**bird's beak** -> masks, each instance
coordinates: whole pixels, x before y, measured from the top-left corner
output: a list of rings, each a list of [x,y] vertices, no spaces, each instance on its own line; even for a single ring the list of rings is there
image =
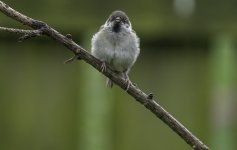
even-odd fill
[[[117,23],[121,22],[121,18],[120,17],[116,17],[115,20]]]

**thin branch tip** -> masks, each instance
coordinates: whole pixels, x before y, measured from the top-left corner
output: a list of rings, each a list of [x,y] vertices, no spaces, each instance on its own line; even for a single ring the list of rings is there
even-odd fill
[[[74,56],[64,61],[64,64],[67,64],[72,62],[76,60],[80,60],[83,59],[79,57],[81,56],[75,55]]]
[[[74,56],[64,61],[64,64],[68,64],[72,62],[77,59],[77,56],[75,54]]]
[[[21,34],[27,34],[33,31],[34,30],[17,29],[15,28],[1,27],[0,26],[0,30],[12,33]]]

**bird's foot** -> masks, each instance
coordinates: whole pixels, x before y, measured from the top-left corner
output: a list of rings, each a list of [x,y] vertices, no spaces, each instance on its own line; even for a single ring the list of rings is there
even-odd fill
[[[103,60],[101,67],[100,66],[101,72],[107,71],[106,70],[106,64]]]
[[[132,83],[129,78],[128,73],[128,71],[124,71],[126,72],[122,72],[122,75],[125,80],[125,81],[127,84],[126,89],[126,93],[128,91],[132,84]]]
[[[126,91],[128,91],[132,84],[132,83],[129,78],[126,78],[125,80],[127,84],[126,89]]]

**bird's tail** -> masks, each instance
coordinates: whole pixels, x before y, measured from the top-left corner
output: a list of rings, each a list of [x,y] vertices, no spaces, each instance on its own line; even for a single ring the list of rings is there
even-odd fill
[[[111,81],[108,77],[106,80],[106,86],[110,88],[114,87],[113,86],[113,84],[112,79]]]

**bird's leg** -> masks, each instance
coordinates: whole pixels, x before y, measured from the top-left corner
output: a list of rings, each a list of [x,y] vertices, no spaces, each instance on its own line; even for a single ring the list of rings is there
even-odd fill
[[[128,71],[126,71],[122,73],[124,78],[127,83],[126,91],[128,91],[128,90],[132,84],[132,83],[129,78],[128,73]]]
[[[105,61],[102,61],[102,64],[100,68],[102,73],[103,72],[106,71],[106,65]]]

